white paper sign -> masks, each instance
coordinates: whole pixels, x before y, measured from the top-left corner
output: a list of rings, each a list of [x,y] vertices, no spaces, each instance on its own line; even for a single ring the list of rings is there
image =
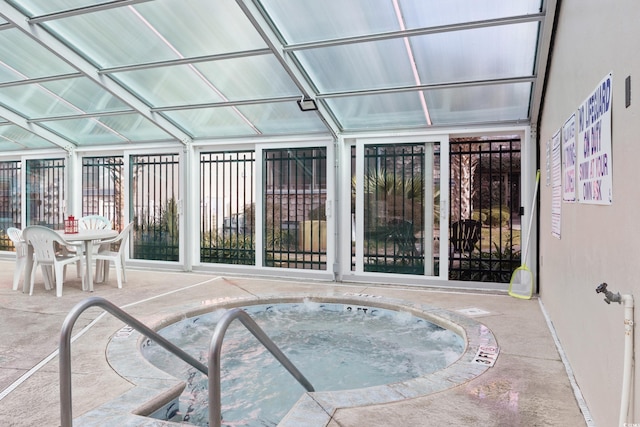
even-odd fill
[[[612,77],[610,72],[600,83],[591,95],[582,104],[577,111],[578,131],[577,151],[578,157],[578,178],[577,182],[578,198],[580,203],[608,205],[612,203],[612,155],[611,132],[611,111]]]
[[[551,176],[552,188],[551,215],[551,227],[552,235],[560,239],[561,231],[561,209],[562,193],[561,170],[561,133],[559,129],[552,138],[552,178]]]
[[[577,160],[575,130],[576,115],[574,114],[564,123],[562,130],[562,187],[563,201],[568,202],[574,202],[576,199],[576,164]]]

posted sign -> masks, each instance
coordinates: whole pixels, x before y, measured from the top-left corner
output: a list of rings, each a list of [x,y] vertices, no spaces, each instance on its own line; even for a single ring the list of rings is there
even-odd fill
[[[611,110],[612,76],[610,72],[601,82],[590,96],[582,103],[577,112],[578,135],[577,148],[577,183],[578,199],[580,203],[608,205],[612,203],[612,162],[611,131]]]
[[[563,200],[566,202],[574,202],[576,198],[576,148],[575,127],[576,115],[572,114],[570,118],[564,123],[562,130],[562,188]]]
[[[562,194],[561,171],[561,133],[560,130],[555,133],[552,139],[552,201],[551,205],[552,211],[551,225],[552,235],[560,239],[561,236],[561,208]]]

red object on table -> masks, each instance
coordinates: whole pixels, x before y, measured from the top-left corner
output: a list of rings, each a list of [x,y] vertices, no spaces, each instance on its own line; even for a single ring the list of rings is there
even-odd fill
[[[74,216],[70,215],[64,222],[64,232],[67,234],[73,234],[78,233],[78,220],[75,219]]]

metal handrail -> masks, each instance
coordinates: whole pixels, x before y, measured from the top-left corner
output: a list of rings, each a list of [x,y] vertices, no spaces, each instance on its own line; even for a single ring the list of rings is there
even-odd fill
[[[233,320],[238,319],[258,340],[291,374],[307,391],[313,392],[314,388],[311,384],[284,354],[277,346],[245,311],[239,308],[235,308],[226,312],[218,322],[211,341],[209,352],[208,364],[211,369],[211,375],[208,376],[209,400],[209,426],[214,427],[220,427],[222,415],[221,412],[221,388],[220,384],[221,376],[221,352],[222,344],[226,331]]]
[[[71,356],[70,352],[71,342],[71,332],[78,317],[89,307],[98,306],[102,308],[163,347],[204,374],[208,376],[208,367],[182,350],[135,318],[104,298],[98,297],[90,297],[75,305],[64,320],[61,330],[59,349],[60,385],[61,427],[72,427],[72,401],[71,378]]]
[[[216,367],[210,376],[209,369],[202,363],[117,306],[102,297],[90,297],[74,306],[64,320],[61,330],[59,349],[61,427],[72,427],[71,349],[71,333],[76,321],[85,310],[93,306],[98,306],[124,322],[198,370],[208,376],[209,390],[209,425],[213,427],[221,427],[220,356],[223,338],[230,323],[237,318],[276,358],[294,377],[308,391],[314,391],[312,385],[245,311],[238,308],[232,309],[225,313],[218,323],[212,337],[208,361],[209,365]]]

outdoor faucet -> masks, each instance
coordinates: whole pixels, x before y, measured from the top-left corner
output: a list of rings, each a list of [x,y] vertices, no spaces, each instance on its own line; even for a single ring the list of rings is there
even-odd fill
[[[608,304],[612,302],[618,302],[620,305],[622,300],[620,293],[619,292],[615,294],[608,290],[607,289],[607,283],[602,282],[596,289],[596,293],[605,293],[605,297],[604,301]]]
[[[612,302],[617,302],[624,305],[624,323],[625,343],[624,350],[622,394],[621,400],[619,421],[618,426],[629,425],[629,410],[632,400],[632,387],[634,376],[633,370],[634,356],[634,300],[633,295],[627,294],[613,293],[607,289],[607,283],[602,282],[596,289],[596,293],[604,293],[605,297],[604,301],[608,304]]]

